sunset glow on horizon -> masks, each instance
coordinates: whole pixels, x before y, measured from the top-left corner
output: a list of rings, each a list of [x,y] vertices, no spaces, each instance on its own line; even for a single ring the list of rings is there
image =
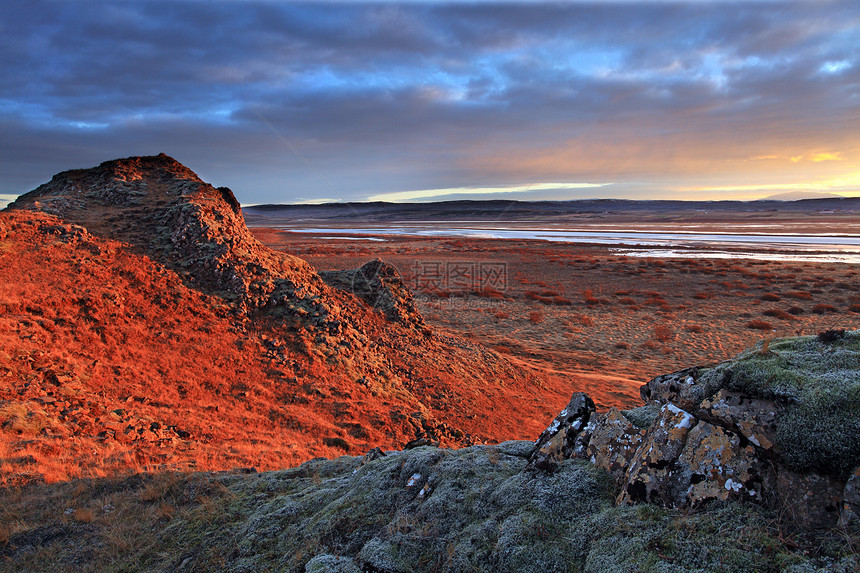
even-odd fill
[[[230,186],[243,204],[348,201],[430,201],[456,199],[759,199],[785,192],[860,197],[860,4],[854,1],[786,2],[721,1],[609,2],[328,2],[324,4],[252,1],[242,2],[31,2],[11,9],[0,25],[4,81],[0,89],[0,204],[43,183],[60,170],[89,167],[116,157],[167,153],[215,185]]]

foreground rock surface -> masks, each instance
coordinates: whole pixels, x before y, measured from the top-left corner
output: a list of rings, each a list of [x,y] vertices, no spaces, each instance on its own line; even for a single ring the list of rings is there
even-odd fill
[[[188,572],[192,571],[377,572],[469,571],[528,572],[571,571],[602,573],[609,571],[852,572],[860,564],[836,538],[820,538],[812,556],[804,554],[811,547],[784,544],[774,513],[754,504],[712,504],[697,513],[675,512],[654,505],[614,506],[614,487],[607,474],[584,460],[562,459],[552,472],[534,470],[527,460],[534,443],[520,441],[454,450],[425,447],[383,455],[314,460],[294,469],[256,474],[198,474],[170,479],[130,478],[124,482],[57,484],[57,492],[40,485],[42,497],[57,496],[61,513],[68,503],[86,504],[91,495],[98,518],[88,523],[70,517],[64,525],[50,529],[35,523],[0,546],[0,571],[24,570],[34,563],[37,570],[104,569]],[[148,537],[140,542],[131,537],[123,549],[100,552],[83,549],[108,542],[113,512],[130,514],[134,503]],[[169,518],[162,517],[166,503],[176,508]],[[0,499],[12,511],[22,511],[13,503]],[[105,514],[105,502],[117,506]]]
[[[784,518],[803,528],[826,528],[856,522],[858,467],[860,463],[860,331],[829,331],[821,335],[776,341],[766,350],[754,350],[711,368],[695,367],[657,377],[641,388],[647,405],[623,414],[614,409],[595,416],[587,426],[561,415],[548,427],[535,447],[533,457],[541,453],[549,443],[581,443],[580,449],[567,448],[555,460],[571,457],[588,458],[596,467],[610,471],[620,492],[616,501],[621,504],[647,502],[675,508],[697,508],[714,501],[750,501],[782,512]]]

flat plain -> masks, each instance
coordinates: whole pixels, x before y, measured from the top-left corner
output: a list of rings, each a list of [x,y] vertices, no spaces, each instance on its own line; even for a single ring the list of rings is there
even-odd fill
[[[302,231],[303,222],[296,232],[270,226],[251,227],[253,233],[264,245],[301,257],[320,270],[354,268],[377,257],[397,267],[428,323],[475,340],[571,388],[591,393],[600,407],[632,407],[640,403],[638,387],[653,376],[694,364],[707,365],[727,359],[750,347],[776,337],[813,334],[832,328],[856,328],[860,322],[860,266],[854,264],[756,258],[705,258],[700,251],[687,257],[665,258],[619,254],[614,246],[534,240],[457,237],[426,237],[392,234],[372,237],[358,234]],[[773,234],[823,231],[837,222],[841,229],[853,229],[858,221],[838,215],[826,219],[772,214],[765,220]],[[694,224],[706,231],[739,229],[763,222],[745,213],[720,221],[661,222],[653,215],[639,215],[639,227],[653,231],[677,229]],[[601,227],[632,224],[628,216],[600,220]],[[761,253],[773,256],[775,251],[763,248]],[[779,253],[790,259],[793,252]]]

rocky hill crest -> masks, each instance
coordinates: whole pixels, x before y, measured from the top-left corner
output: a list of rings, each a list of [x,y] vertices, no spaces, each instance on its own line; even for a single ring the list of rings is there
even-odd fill
[[[204,182],[192,171],[164,153],[157,156],[133,157],[105,162],[94,168],[67,171],[55,175],[51,181],[18,198],[8,208],[36,210],[51,214],[84,227],[94,234],[122,241],[140,248],[142,252],[180,272],[194,287],[235,300],[246,309],[263,310],[316,329],[349,337],[355,309],[349,308],[351,301],[328,288],[311,266],[300,258],[266,249],[247,230],[239,204],[229,188],[213,186]],[[380,300],[389,315],[400,317],[405,324],[422,327],[424,321],[412,305],[410,293],[401,290],[395,295],[385,290],[392,276],[390,267],[381,274],[389,281],[373,281],[383,267],[376,266],[373,275],[361,284],[363,297],[373,304]],[[338,286],[348,291],[353,283],[338,281]]]
[[[374,260],[357,269],[319,274],[302,259],[263,247],[249,232],[231,191],[209,185],[175,160],[161,155],[108,161],[94,168],[62,172],[0,213],[0,379],[0,447],[15,449],[14,463],[0,467],[0,484],[103,474],[123,467],[224,469],[238,465],[263,468],[281,467],[320,455],[362,451],[375,446],[400,447],[410,441],[465,445],[536,431],[543,422],[545,405],[511,398],[542,384],[544,393],[561,404],[567,391],[545,386],[534,373],[473,342],[427,328],[394,267]],[[476,415],[502,403],[508,415],[487,421]],[[75,447],[56,447],[63,440],[73,440]]]

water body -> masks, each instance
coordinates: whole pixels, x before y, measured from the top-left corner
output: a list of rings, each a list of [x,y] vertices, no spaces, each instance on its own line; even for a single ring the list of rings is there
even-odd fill
[[[322,234],[328,239],[347,239],[336,234],[358,235],[381,240],[388,236],[454,237],[533,240],[611,245],[618,246],[612,251],[620,255],[665,258],[693,257],[712,258],[740,258],[765,260],[831,262],[860,264],[860,235],[827,233],[815,234],[770,234],[765,231],[744,233],[698,232],[684,231],[680,232],[624,230],[576,230],[495,226],[491,227],[477,227],[405,224],[388,226],[327,228],[314,227],[302,228],[279,226],[283,231]]]

